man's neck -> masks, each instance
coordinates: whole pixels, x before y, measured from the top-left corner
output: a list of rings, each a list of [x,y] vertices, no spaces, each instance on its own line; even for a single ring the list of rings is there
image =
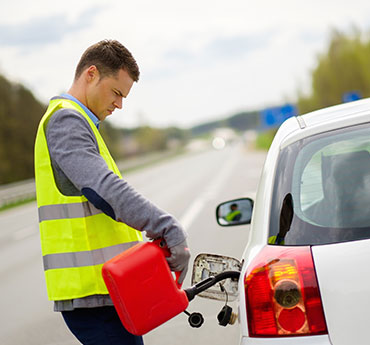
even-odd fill
[[[84,92],[80,91],[83,89],[77,85],[76,86],[76,82],[74,82],[70,89],[66,92],[70,95],[74,97],[83,104],[87,107],[88,107],[86,100],[86,96]]]

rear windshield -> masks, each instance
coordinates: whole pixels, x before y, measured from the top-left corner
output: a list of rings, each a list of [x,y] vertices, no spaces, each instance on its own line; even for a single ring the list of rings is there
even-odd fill
[[[283,245],[312,245],[351,241],[370,238],[370,125],[368,124],[324,133],[301,140],[283,149],[280,155],[275,179],[270,226],[269,243]]]

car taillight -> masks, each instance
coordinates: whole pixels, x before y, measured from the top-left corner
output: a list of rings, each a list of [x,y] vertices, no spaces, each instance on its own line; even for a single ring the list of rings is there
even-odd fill
[[[327,334],[327,329],[310,247],[265,246],[252,262],[245,276],[245,290],[249,332],[250,337],[263,337],[309,335]]]

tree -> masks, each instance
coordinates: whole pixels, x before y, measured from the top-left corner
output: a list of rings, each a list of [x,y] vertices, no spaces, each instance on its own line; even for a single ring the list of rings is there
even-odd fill
[[[317,65],[312,74],[312,87],[311,94],[307,96],[299,95],[298,104],[299,112],[304,113],[332,105],[342,103],[342,97],[345,92],[357,91],[364,97],[370,97],[370,40],[354,27],[348,35],[337,30],[332,32],[328,50],[318,57]]]
[[[0,184],[8,183],[24,179],[32,178],[34,175],[33,152],[35,138],[39,121],[45,111],[46,107],[36,100],[30,91],[20,84],[12,83],[2,76],[0,76],[0,119],[1,123],[0,130]]]

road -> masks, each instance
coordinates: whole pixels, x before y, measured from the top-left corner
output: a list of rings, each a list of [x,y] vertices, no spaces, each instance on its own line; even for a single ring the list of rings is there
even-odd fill
[[[194,154],[188,154],[124,176],[136,189],[151,200],[158,206],[177,217],[189,233],[188,241],[193,259],[200,252],[216,253],[240,258],[248,236],[249,226],[242,226],[223,228],[217,225],[215,218],[215,209],[218,203],[234,198],[246,196],[253,197],[255,193],[262,166],[265,158],[265,153],[248,150],[242,143],[219,151],[210,150]],[[0,321],[0,345],[74,345],[79,344],[66,328],[59,313],[52,312],[53,306],[47,299],[42,268],[42,263],[38,232],[38,225],[36,204],[32,203],[0,213],[0,294],[1,298]],[[204,315],[205,322],[201,328],[195,329],[188,325],[187,316],[183,313],[144,336],[145,345],[224,344],[239,344],[239,332],[238,325],[223,327],[219,326],[216,318],[224,303],[197,297],[188,306],[188,312],[198,311]],[[182,286],[190,286],[190,273]],[[236,301],[230,304],[236,312]]]

